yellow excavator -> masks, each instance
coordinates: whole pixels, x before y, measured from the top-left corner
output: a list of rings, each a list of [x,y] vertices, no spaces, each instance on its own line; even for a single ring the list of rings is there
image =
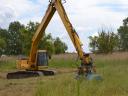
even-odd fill
[[[81,62],[85,61],[85,66],[86,64],[86,56],[82,48],[82,44],[77,33],[70,22],[68,17],[64,8],[61,0],[51,0],[48,2],[50,2],[47,9],[45,14],[42,20],[42,21],[37,29],[37,30],[34,35],[32,41],[31,49],[30,51],[30,55],[28,59],[24,58],[20,58],[17,62],[17,65],[19,69],[23,69],[21,71],[10,73],[7,74],[7,78],[20,78],[25,77],[38,76],[42,74],[45,75],[54,75],[54,71],[50,70],[44,70],[40,69],[43,67],[47,67],[48,65],[48,55],[46,50],[38,50],[38,46],[39,42],[45,33],[45,30],[53,16],[56,11],[57,11],[65,27],[72,42],[76,50],[81,61]],[[80,66],[78,72],[78,73],[82,73],[84,72],[88,73],[87,70],[93,71],[93,68],[86,67]],[[85,69],[86,71],[83,70]]]

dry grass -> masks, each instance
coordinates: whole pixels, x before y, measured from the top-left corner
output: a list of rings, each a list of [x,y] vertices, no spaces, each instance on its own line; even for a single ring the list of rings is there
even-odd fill
[[[77,55],[75,54],[61,54],[63,55],[54,56],[50,62],[50,66],[58,72],[58,74],[54,76],[46,77],[31,78],[15,80],[8,80],[4,78],[0,77],[0,96],[78,96],[78,84],[77,80],[74,79],[75,75],[74,73],[76,64],[73,66],[74,63],[76,63]],[[93,81],[81,80],[79,83],[80,91],[79,96],[128,96],[128,75],[127,77],[128,69],[128,53],[113,53],[115,54],[101,55],[92,55],[92,56],[95,60],[95,65],[96,63],[98,73],[100,73],[104,79],[102,82],[97,81]],[[9,57],[4,65],[2,65],[4,60],[0,63],[0,75],[4,75],[7,71],[15,70],[15,57]],[[11,63],[8,62],[12,61],[11,62]]]
[[[15,56],[2,56],[1,58],[0,56],[0,61],[12,61],[17,59],[17,57]]]
[[[29,79],[14,80],[0,79],[0,96],[34,96],[35,92],[37,86],[38,78],[27,78]]]
[[[128,52],[115,52],[117,53],[107,54],[108,55],[104,54],[92,55],[95,61],[97,59],[106,60],[124,60],[128,59]]]

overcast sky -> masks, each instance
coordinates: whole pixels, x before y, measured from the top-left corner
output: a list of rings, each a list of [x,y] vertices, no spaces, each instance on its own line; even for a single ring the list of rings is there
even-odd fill
[[[80,37],[81,41],[83,44],[83,48],[85,51],[89,51],[89,47],[88,46],[89,42],[88,37],[97,34],[98,30],[105,26],[107,27],[111,27],[116,33],[117,27],[118,29],[121,24],[122,26],[122,20],[128,16],[128,1],[126,0],[65,0],[68,1],[64,4],[63,4],[65,8],[70,20],[77,32]],[[27,24],[30,20],[36,22],[40,22],[43,17],[45,12],[47,8],[48,2],[50,0],[0,0],[0,27],[5,28],[7,28],[10,22],[16,20],[17,20],[24,24]],[[52,36],[55,37],[60,37],[68,46],[68,51],[72,52],[75,50],[67,33],[57,13],[58,12],[56,12],[46,31],[46,33],[52,33]]]

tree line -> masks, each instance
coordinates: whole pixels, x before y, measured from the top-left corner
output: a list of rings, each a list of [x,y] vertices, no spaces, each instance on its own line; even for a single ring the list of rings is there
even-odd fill
[[[6,29],[0,28],[0,56],[1,54],[14,55],[24,54],[28,55],[30,51],[31,48],[32,38],[35,33],[36,30],[39,25],[39,23],[35,22],[31,22],[31,21],[26,25],[19,23],[21,22],[15,21],[10,23],[8,29]],[[90,41],[89,46],[90,44],[91,51],[97,53],[111,53],[115,51],[128,51],[128,18],[127,18],[123,20],[123,24],[117,29],[117,33],[110,30],[102,29],[99,33],[98,31],[98,36],[91,36],[89,37]],[[59,37],[55,38],[52,37],[51,34],[44,34],[43,38],[40,41],[39,45],[39,49],[41,49],[48,50],[49,54],[56,54],[65,53],[65,52],[68,48],[66,44],[62,41],[61,41]]]
[[[117,33],[112,31],[113,30],[108,29],[108,30],[102,28],[102,29],[99,33],[98,31],[98,36],[91,36],[89,37],[90,41],[89,46],[90,44],[91,50],[92,52],[97,53],[111,53],[115,51],[128,51],[128,18],[127,18],[123,20],[123,24],[117,29]]]
[[[32,22],[30,21],[26,26],[17,21],[15,21],[10,23],[8,29],[6,29],[0,28],[0,56],[1,54],[12,55],[18,55],[22,54],[29,55],[30,50],[31,48],[32,38],[35,33],[36,30],[39,25],[39,23]],[[65,53],[65,52],[68,48],[66,44],[62,41],[61,41],[59,37],[55,38],[52,37],[51,34],[44,34],[43,38],[41,39],[38,48],[44,50],[42,49],[47,50],[48,50],[49,54],[56,54]]]

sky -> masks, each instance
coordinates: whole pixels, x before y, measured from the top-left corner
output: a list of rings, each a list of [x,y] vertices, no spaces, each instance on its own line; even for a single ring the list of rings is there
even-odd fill
[[[64,7],[70,20],[77,32],[83,44],[83,49],[85,52],[89,52],[90,48],[89,47],[89,41],[88,37],[91,36],[97,35],[99,30],[102,28],[110,28],[115,32],[117,32],[117,30],[122,24],[122,20],[126,18],[128,15],[128,1],[126,0],[78,0],[66,0],[66,3],[63,4]],[[20,21],[21,23],[26,25],[29,21],[40,22],[41,22],[42,19],[45,13],[49,3],[49,0],[0,0],[0,27],[4,28],[8,28],[10,22],[15,21]],[[65,29],[59,16],[56,11],[54,16],[51,21],[46,30],[46,34],[51,33],[54,38],[56,37],[60,37],[68,46],[68,51],[70,52],[74,52],[75,50],[73,45]]]

